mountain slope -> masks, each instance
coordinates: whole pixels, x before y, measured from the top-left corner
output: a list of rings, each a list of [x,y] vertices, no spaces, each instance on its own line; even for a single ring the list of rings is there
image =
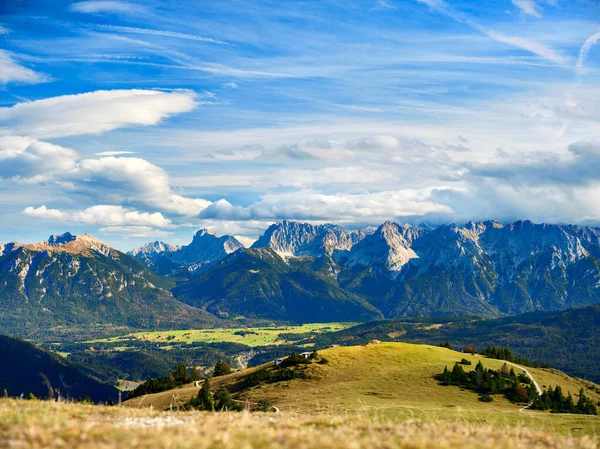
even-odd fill
[[[83,326],[91,324],[118,324],[137,328],[187,326],[214,321],[209,315],[185,305],[174,299],[168,289],[172,287],[172,282],[156,275],[135,259],[111,248],[93,237],[66,234],[52,237],[47,241],[31,245],[14,243],[6,244],[0,257],[0,326],[4,331],[24,335],[31,334],[41,328],[48,328],[58,325]]]
[[[95,402],[106,401],[110,398],[116,401],[119,393],[116,388],[110,385],[102,383],[84,372],[82,368],[69,362],[65,359],[42,349],[22,340],[0,335],[0,391],[6,390],[9,396],[27,395],[31,393],[40,398],[48,398],[48,388],[41,374],[46,376],[55,392],[55,398],[59,394],[64,398],[78,399],[88,396]]]
[[[379,312],[359,297],[343,290],[326,274],[297,264],[288,264],[271,248],[254,248],[239,250],[224,260],[211,270],[180,285],[172,292],[180,300],[195,307],[201,307],[218,316],[232,318],[236,316],[254,317],[305,322],[368,320],[382,316]]]

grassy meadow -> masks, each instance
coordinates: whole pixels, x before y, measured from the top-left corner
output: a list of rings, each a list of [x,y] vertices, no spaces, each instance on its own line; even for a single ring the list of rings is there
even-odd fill
[[[37,449],[58,448],[81,449],[119,449],[123,447],[141,449],[215,449],[219,448],[262,449],[270,448],[305,449],[405,448],[412,449],[464,448],[469,449],[563,448],[568,449],[598,449],[600,444],[597,438],[584,435],[561,435],[528,427],[509,427],[463,422],[410,420],[394,421],[364,414],[336,415],[322,414],[316,415],[294,414],[178,412],[161,412],[156,410],[19,400],[0,399],[0,448],[24,448]]]
[[[86,343],[113,343],[126,342],[130,340],[137,340],[166,345],[175,344],[208,343],[229,342],[242,344],[252,347],[286,344],[286,340],[279,337],[285,334],[303,334],[307,335],[316,333],[337,331],[351,327],[356,323],[317,323],[292,326],[272,326],[248,328],[213,328],[189,330],[178,330],[143,332],[130,333],[124,336],[93,340]]]

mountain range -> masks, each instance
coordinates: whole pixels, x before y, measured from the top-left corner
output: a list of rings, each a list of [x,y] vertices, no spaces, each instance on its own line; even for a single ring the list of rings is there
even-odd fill
[[[600,229],[570,225],[535,224],[526,220],[503,224],[491,221],[434,227],[426,225],[412,226],[386,222],[376,228],[353,230],[330,224],[315,225],[284,220],[269,227],[250,249],[231,236],[217,236],[205,229],[198,231],[189,245],[177,246],[162,242],[153,242],[124,254],[88,235],[77,236],[67,233],[37,244],[25,245],[13,242],[0,246],[0,327],[30,327],[32,323],[47,325],[98,323],[120,324],[138,328],[192,326],[217,320],[246,318],[298,322],[341,321],[364,321],[383,318],[480,316],[495,317],[538,311],[554,311],[600,303]]]
[[[21,244],[16,242],[0,245],[0,329],[9,330],[18,334],[32,334],[38,329],[59,326],[85,326],[102,324],[123,325],[137,328],[182,326],[187,327],[214,321],[213,316],[175,300],[169,290],[175,285],[172,280],[157,275],[136,259],[112,248],[90,235],[78,236],[66,233],[36,244]]]
[[[333,298],[351,298],[355,306],[369,304],[386,318],[472,315],[489,317],[538,311],[553,311],[600,302],[600,229],[567,225],[535,224],[526,220],[503,224],[491,221],[434,227],[423,225],[413,227],[387,222],[370,232],[349,230],[333,225],[316,225],[285,221],[271,226],[250,249],[241,248],[204,273],[178,286],[174,291],[175,296],[182,301],[218,314],[306,320],[307,315],[318,321],[323,320],[322,309],[312,307],[301,316],[289,311],[290,304],[298,304],[298,297]],[[367,306],[361,313],[372,317],[373,309]]]

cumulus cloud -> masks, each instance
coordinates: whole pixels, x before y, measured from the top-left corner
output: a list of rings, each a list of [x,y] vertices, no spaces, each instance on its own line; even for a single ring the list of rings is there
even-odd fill
[[[561,157],[557,154],[508,152],[500,151],[498,161],[485,164],[479,164],[471,166],[470,175],[474,176],[497,179],[523,185],[584,185],[593,181],[600,181],[600,141],[580,141],[570,145],[566,156]]]
[[[65,173],[75,168],[76,164],[77,154],[74,150],[28,137],[18,136],[1,136],[0,141],[0,178],[21,180],[38,181],[50,180],[54,175]]]
[[[259,202],[245,208],[232,205],[224,199],[212,204],[199,214],[199,218],[204,219],[246,220],[288,219],[309,220],[333,220],[340,222],[373,221],[384,220],[393,217],[412,215],[421,215],[434,212],[441,213],[451,213],[450,209],[446,206],[434,203],[430,198],[433,189],[414,190],[409,189],[394,191],[388,191],[360,194],[326,194],[310,190],[301,190],[289,192],[264,195]]]
[[[71,194],[84,195],[99,203],[142,204],[150,208],[181,215],[195,216],[211,203],[201,198],[189,198],[175,193],[170,185],[167,173],[161,168],[141,158],[125,157],[105,157],[79,160],[78,154],[74,150],[28,137],[16,136],[0,136],[0,178],[31,183],[51,182],[61,186]]]
[[[161,168],[141,158],[111,157],[97,159],[86,159],[81,161],[75,170],[68,174],[68,178],[75,186],[79,190],[98,199],[116,202],[142,203],[161,210],[178,214],[191,216],[196,215],[211,203],[203,199],[189,198],[174,193],[170,185],[167,173]]]
[[[45,219],[60,220],[66,222],[105,226],[144,226],[160,228],[167,228],[173,224],[160,213],[149,213],[125,208],[121,206],[105,205],[98,205],[87,208],[83,210],[71,211],[63,211],[56,209],[50,209],[43,205],[37,208],[29,207],[24,209],[23,213],[28,216]]]
[[[67,95],[18,104],[14,106],[0,109],[0,123],[9,128],[15,133],[43,138],[62,137],[89,134],[98,134],[120,128],[137,125],[155,125],[172,115],[190,111],[197,105],[195,93],[188,91],[137,90],[124,90],[97,91],[75,95]]]
[[[16,83],[31,84],[41,83],[51,81],[50,77],[44,74],[36,72],[17,63],[10,53],[4,50],[0,50],[0,84]]]

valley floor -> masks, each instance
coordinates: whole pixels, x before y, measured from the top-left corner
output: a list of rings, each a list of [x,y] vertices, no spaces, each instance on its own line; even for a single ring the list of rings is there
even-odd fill
[[[337,416],[324,414],[316,416],[291,414],[176,412],[158,412],[154,410],[34,401],[0,399],[0,448],[30,448],[35,449],[66,448],[74,449],[169,448],[321,448],[325,449],[382,448],[487,448],[494,449],[517,448],[537,448],[596,449],[600,447],[600,440],[593,436],[560,436],[550,432],[535,431],[524,427],[514,428],[469,424],[457,422],[435,422],[382,420],[366,415]]]

